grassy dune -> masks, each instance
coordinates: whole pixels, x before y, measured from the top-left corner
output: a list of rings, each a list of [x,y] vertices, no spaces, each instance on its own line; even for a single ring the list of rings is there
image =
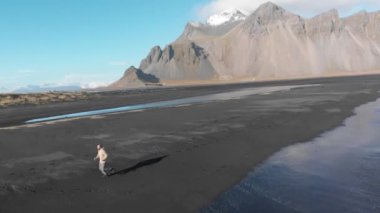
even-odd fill
[[[22,105],[37,105],[62,102],[80,100],[87,99],[89,95],[87,93],[81,92],[76,93],[70,92],[53,92],[49,93],[45,93],[27,94],[0,94],[0,107],[4,107]]]

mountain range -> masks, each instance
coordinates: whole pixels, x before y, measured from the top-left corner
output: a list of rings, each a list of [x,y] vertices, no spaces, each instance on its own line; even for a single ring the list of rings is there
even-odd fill
[[[147,57],[141,61],[139,68],[135,68],[146,75],[153,76],[162,82],[171,81],[191,81],[195,83],[201,81],[256,80],[265,80],[318,77],[325,76],[362,74],[380,71],[380,11],[370,13],[363,11],[344,18],[340,17],[337,10],[331,10],[311,18],[304,18],[288,11],[273,3],[269,2],[261,5],[258,9],[248,16],[237,10],[230,10],[210,17],[206,23],[188,23],[179,38],[164,48],[157,46],[153,47]],[[118,88],[127,87],[128,84],[135,84],[140,78],[131,79],[127,72],[119,81]]]
[[[62,85],[60,86],[56,85],[52,85],[46,84],[44,85],[26,85],[28,86],[18,88],[8,92],[11,93],[37,93],[54,92],[58,91],[67,92],[73,92],[80,91],[83,89],[78,85],[73,84],[71,85]]]

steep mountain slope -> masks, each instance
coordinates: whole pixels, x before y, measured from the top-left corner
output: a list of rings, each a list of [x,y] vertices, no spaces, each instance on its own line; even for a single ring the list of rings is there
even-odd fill
[[[380,70],[380,42],[379,38],[380,32],[380,13],[360,13],[344,19],[340,19],[336,10],[333,10],[310,19],[304,19],[281,8],[271,3],[267,3],[259,8],[243,23],[224,36],[218,38],[208,44],[209,56],[211,62],[220,75],[228,78],[245,77],[251,76],[257,79],[268,79],[321,76],[336,74],[351,74],[359,72]]]
[[[159,47],[154,47],[148,57],[141,62],[140,68],[146,72],[157,76],[158,78],[174,80],[194,80],[211,79],[216,77],[216,72],[211,64],[208,59],[208,55],[203,48],[190,41],[182,41],[184,42],[179,42],[169,45],[163,50]]]
[[[356,74],[380,71],[380,12],[368,13],[364,11],[341,19],[335,9],[309,19],[294,14],[268,1],[268,3],[262,5],[254,12],[250,16],[237,18],[230,14],[226,14],[209,20],[209,24],[195,23],[189,23],[186,27],[184,33],[175,41],[167,46],[162,50],[159,46],[154,47],[146,58],[141,62],[140,69],[149,74],[155,75],[162,80],[188,80],[192,81],[203,80],[225,80],[248,79],[264,80],[271,79],[286,79],[290,78]]]
[[[219,79],[220,77],[209,60],[209,55],[205,49],[200,45],[207,43],[212,40],[224,35],[243,21],[247,17],[238,10],[230,10],[231,14],[223,13],[221,14],[228,16],[224,21],[217,24],[188,23],[185,28],[184,32],[176,41],[162,49],[158,45],[152,48],[148,56],[144,59],[142,61],[139,68],[148,73],[155,75],[161,79],[170,80],[202,80]]]

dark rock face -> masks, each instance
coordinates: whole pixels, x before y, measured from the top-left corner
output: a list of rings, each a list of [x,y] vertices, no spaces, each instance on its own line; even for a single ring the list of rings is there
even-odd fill
[[[158,78],[155,76],[151,74],[147,74],[142,71],[141,69],[137,69],[136,72],[136,74],[137,78],[143,82],[148,83],[158,83],[160,82],[159,78]]]
[[[125,71],[124,76],[130,80],[137,80],[142,82],[153,83],[158,83],[159,81],[159,79],[153,75],[144,73],[141,69],[136,68],[132,66],[133,67],[131,67]]]
[[[140,65],[140,69],[146,69],[149,65],[153,63],[157,63],[161,57],[162,55],[162,51],[160,47],[161,46],[156,46],[152,48],[149,54],[146,58],[142,60]]]
[[[158,77],[163,79],[178,80],[193,80],[210,79],[215,77],[215,73],[214,69],[208,60],[208,56],[204,49],[193,42],[189,41],[174,43],[165,47],[163,51],[159,48],[152,49],[149,55],[141,62],[140,69],[144,70],[147,73],[151,73]]]
[[[258,37],[264,35],[268,35],[271,31],[271,25],[276,24],[281,26],[275,26],[280,28],[285,22],[293,28],[297,28],[297,32],[298,31],[304,32],[305,28],[304,27],[305,24],[302,18],[299,16],[289,12],[282,8],[270,2],[262,5],[253,13],[249,16],[243,24],[241,28],[248,34],[253,37]]]
[[[158,84],[161,80],[155,76],[151,74],[144,73],[141,69],[138,69],[132,66],[128,69],[125,72],[122,78],[117,81],[109,86],[108,89],[123,89],[130,88],[141,87],[149,85]]]

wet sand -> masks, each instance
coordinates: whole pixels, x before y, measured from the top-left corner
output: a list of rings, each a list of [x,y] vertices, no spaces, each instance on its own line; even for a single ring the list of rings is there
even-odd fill
[[[200,211],[204,213],[233,212],[306,212],[310,213],[333,212],[355,213],[359,212],[376,213],[380,212],[380,178],[380,140],[380,99],[355,108],[355,114],[345,120],[343,125],[333,129],[308,142],[295,144],[282,149],[253,170],[237,185],[225,192],[210,205]]]
[[[355,107],[379,98],[380,76],[354,77],[226,85],[155,89],[142,91],[114,92],[102,93],[86,100],[61,104],[52,104],[35,107],[29,106],[10,107],[0,110],[0,125],[7,128],[0,129],[0,212],[52,212],[103,212],[194,212],[209,204],[219,195],[245,177],[250,170],[282,148],[295,143],[309,141],[324,132],[342,124],[343,120],[351,115]],[[263,95],[254,95],[239,99],[204,103],[185,106],[97,116],[86,118],[24,126],[15,126],[26,120],[60,114],[128,105],[217,93],[258,86],[298,85],[296,84],[321,84],[320,86],[300,88]],[[96,153],[95,147],[98,142],[104,144],[111,157],[110,165],[117,169],[126,169],[145,160],[166,155],[168,156],[160,161],[123,174],[102,178],[96,164],[92,159]]]

